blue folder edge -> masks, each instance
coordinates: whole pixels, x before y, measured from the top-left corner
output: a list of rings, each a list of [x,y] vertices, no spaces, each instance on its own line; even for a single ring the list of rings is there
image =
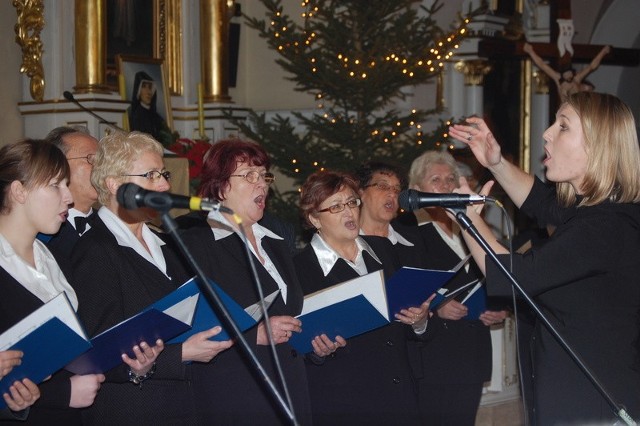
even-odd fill
[[[389,316],[392,317],[403,309],[411,307],[418,307],[455,275],[456,272],[406,268],[401,268],[389,279],[385,283],[387,297],[389,309]]]
[[[106,372],[122,363],[121,354],[125,353],[134,358],[133,347],[144,341],[153,346],[157,338],[165,341],[189,329],[190,325],[184,323],[156,309],[151,309],[142,312],[115,328],[100,334],[91,339],[92,348],[66,366],[67,371],[77,374],[93,374]]]
[[[9,349],[21,350],[23,353],[22,364],[13,368],[10,373],[0,381],[0,393],[8,392],[11,385],[17,380],[28,378],[38,385],[46,378],[62,368],[70,361],[86,351],[91,347],[90,343],[66,325],[55,316],[30,333]],[[4,399],[0,397],[0,409],[6,407]]]
[[[313,338],[324,333],[333,341],[338,334],[346,339],[350,338],[389,324],[386,318],[379,313],[363,295],[357,296],[298,317],[302,322],[302,333],[293,333],[288,343],[301,353],[307,353],[313,351],[312,342]]]
[[[192,324],[192,328],[185,332],[168,341],[169,344],[182,343],[194,334],[214,327],[222,324],[218,316],[203,295],[201,294],[198,301]],[[214,282],[209,279],[209,285],[213,287],[239,329],[243,332],[256,325],[257,323],[251,316]],[[188,295],[196,294],[199,290],[195,279],[191,279],[180,288]],[[220,333],[209,340],[219,341],[230,340],[230,335],[224,327]],[[162,309],[164,305],[160,301],[152,306]]]
[[[178,288],[136,315],[132,317],[110,330],[106,331],[91,339],[92,348],[87,352],[67,365],[65,369],[76,374],[90,374],[106,372],[122,363],[121,354],[126,353],[133,358],[132,347],[144,341],[150,344],[161,338],[167,344],[173,344],[182,343],[192,335],[222,324],[212,308],[202,295],[198,298],[193,319],[191,324],[187,324],[162,312],[187,298],[199,293],[199,289],[194,277]],[[237,303],[213,282],[209,279],[209,284],[213,287],[229,312],[242,331],[249,329],[257,323]],[[230,339],[229,334],[224,330],[210,339],[220,341]]]
[[[475,320],[478,319],[481,314],[487,310],[486,301],[487,297],[485,285],[483,285],[475,291],[463,304],[468,307],[468,313],[465,319]]]

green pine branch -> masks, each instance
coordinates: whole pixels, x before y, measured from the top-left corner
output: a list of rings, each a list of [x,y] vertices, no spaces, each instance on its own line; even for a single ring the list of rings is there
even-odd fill
[[[267,120],[266,114],[249,113],[247,120],[235,120],[226,114],[246,136],[262,144],[271,156],[273,164],[282,174],[293,179],[295,185],[300,186],[309,174],[322,169],[352,170],[362,162],[373,159],[391,161],[405,166],[427,149],[432,149],[447,143],[442,137],[446,123],[441,121],[439,127],[430,133],[420,129],[437,111],[433,110],[399,111],[393,105],[406,97],[406,88],[431,82],[441,70],[442,65],[462,39],[467,21],[448,34],[439,27],[433,17],[443,4],[438,0],[428,9],[418,0],[304,0],[303,19],[294,21],[283,9],[281,0],[260,0],[266,9],[265,18],[245,17],[248,26],[256,30],[269,47],[279,54],[277,62],[295,84],[295,90],[311,94],[318,104],[318,112],[311,114],[292,112],[291,117],[275,116]],[[273,193],[270,208],[285,216],[297,202],[298,193],[296,188],[291,191]]]

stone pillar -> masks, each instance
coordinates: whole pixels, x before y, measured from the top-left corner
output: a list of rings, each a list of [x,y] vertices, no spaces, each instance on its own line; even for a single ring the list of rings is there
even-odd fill
[[[550,81],[547,75],[543,72],[539,70],[534,70],[532,82],[533,87],[531,99],[531,110],[530,165],[529,171],[545,181],[544,168],[541,161],[544,155],[544,145],[543,134],[545,129],[549,127],[549,85]]]
[[[456,69],[464,75],[465,93],[465,103],[466,107],[465,112],[465,116],[474,115],[483,116],[483,92],[484,76],[490,72],[492,67],[487,60],[479,59],[473,59],[456,63]]]

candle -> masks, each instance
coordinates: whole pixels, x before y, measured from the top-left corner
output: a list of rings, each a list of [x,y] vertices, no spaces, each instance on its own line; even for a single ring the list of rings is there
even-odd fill
[[[126,91],[125,78],[123,74],[119,74],[118,77],[118,82],[119,90],[121,97],[121,99],[125,101],[127,100]],[[127,108],[128,109],[124,111],[122,119],[122,124],[123,122],[122,128],[126,130],[130,130],[129,126],[128,117],[128,113],[129,109]]]
[[[204,120],[205,119],[204,115],[203,92],[203,84],[198,82],[198,115],[199,131],[199,135],[200,139],[205,139],[206,137],[205,133]]]
[[[119,90],[121,97],[122,100],[127,100],[126,92],[125,79],[124,75],[123,74],[119,74],[118,78],[119,86]]]

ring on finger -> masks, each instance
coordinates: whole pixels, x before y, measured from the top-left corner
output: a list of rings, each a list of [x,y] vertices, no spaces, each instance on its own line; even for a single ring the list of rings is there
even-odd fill
[[[467,140],[470,141],[471,141],[473,137],[472,137],[471,133],[468,133],[468,135]]]

